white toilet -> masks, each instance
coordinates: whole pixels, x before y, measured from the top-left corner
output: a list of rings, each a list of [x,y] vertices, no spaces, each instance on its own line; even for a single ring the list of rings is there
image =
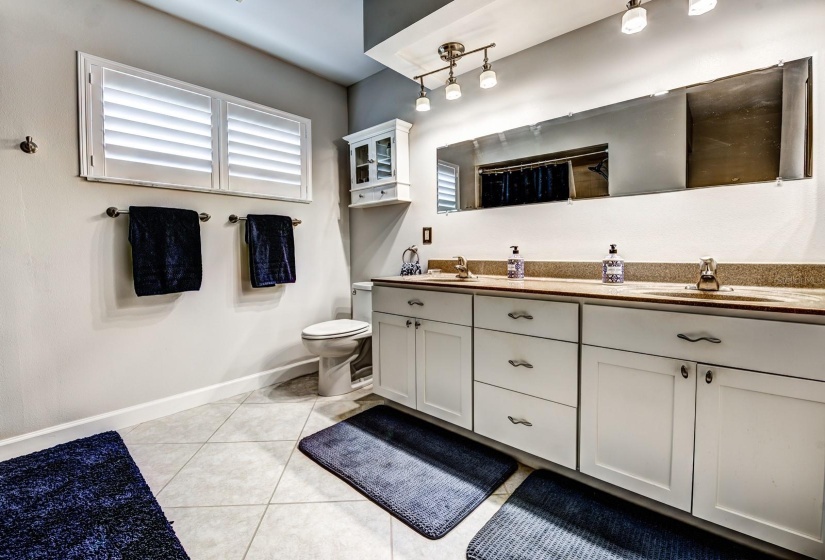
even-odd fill
[[[372,282],[359,282],[352,285],[352,319],[334,320],[320,323],[307,327],[302,333],[302,339],[305,346],[311,353],[320,357],[319,374],[319,395],[324,396],[334,396],[348,393],[372,382],[371,370],[372,302],[371,298]]]

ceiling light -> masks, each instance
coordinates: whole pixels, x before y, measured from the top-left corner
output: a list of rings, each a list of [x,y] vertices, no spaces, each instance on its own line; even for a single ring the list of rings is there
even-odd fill
[[[717,4],[717,0],[689,0],[689,16],[696,16],[704,14],[714,9]]]
[[[461,90],[460,86],[457,82],[453,75],[453,69],[455,65],[455,62],[451,62],[450,67],[450,73],[449,77],[447,81],[446,94],[446,100],[455,100],[461,97]]]
[[[480,76],[480,87],[483,89],[488,89],[494,87],[497,83],[497,79],[496,74],[489,63],[487,53],[487,49],[484,50],[485,55],[484,60],[484,64],[482,68],[482,72]]]
[[[643,30],[647,24],[647,17],[646,10],[641,7],[641,0],[630,0],[627,5],[627,10],[622,19],[622,32],[626,34],[634,34]]]
[[[416,111],[425,112],[430,110],[430,100],[426,97],[426,93],[423,82],[423,78],[420,79],[421,84],[421,88],[419,96],[416,101],[415,105]]]

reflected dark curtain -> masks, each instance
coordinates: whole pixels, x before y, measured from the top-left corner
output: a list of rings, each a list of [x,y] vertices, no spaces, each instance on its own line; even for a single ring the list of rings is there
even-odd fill
[[[481,175],[481,207],[485,208],[567,200],[570,195],[569,180],[569,165],[566,162],[498,173],[486,173]]]

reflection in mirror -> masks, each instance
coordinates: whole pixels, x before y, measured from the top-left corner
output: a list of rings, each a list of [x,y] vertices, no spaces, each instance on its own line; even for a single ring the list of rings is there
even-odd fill
[[[442,212],[615,196],[622,196],[715,186],[806,178],[812,176],[812,94],[811,59],[805,59],[633,100],[458,143],[438,150],[437,196],[438,212]]]

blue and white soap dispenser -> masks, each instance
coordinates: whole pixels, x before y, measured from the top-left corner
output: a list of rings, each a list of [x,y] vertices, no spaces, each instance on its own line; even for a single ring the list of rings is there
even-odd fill
[[[625,272],[625,263],[623,258],[618,255],[616,244],[611,244],[609,254],[603,259],[602,282],[608,284],[620,284],[624,282]]]
[[[517,246],[511,246],[513,253],[508,259],[507,272],[508,279],[520,280],[524,280],[524,259],[520,254]]]

